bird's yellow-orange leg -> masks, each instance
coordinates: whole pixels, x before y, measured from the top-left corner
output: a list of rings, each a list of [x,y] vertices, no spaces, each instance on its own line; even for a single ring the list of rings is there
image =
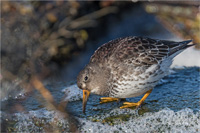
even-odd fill
[[[125,108],[134,107],[135,105],[137,109],[145,100],[150,94],[152,92],[152,88],[151,90],[147,91],[145,95],[143,96],[141,100],[136,103],[129,102],[125,102],[124,101],[123,106],[120,107],[120,109]]]
[[[100,97],[100,103],[105,103],[110,102],[117,101],[121,100],[118,98],[106,97],[102,97],[101,99]]]

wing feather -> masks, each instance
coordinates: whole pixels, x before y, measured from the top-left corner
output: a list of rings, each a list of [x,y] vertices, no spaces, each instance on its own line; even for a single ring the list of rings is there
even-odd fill
[[[115,51],[115,58],[128,65],[137,65],[141,66],[145,65],[150,66],[154,64],[157,64],[164,59],[173,54],[177,52],[182,49],[186,48],[188,43],[192,41],[191,40],[182,42],[178,42],[161,40],[147,38],[141,37],[127,37],[126,39],[125,37],[123,43],[119,44],[117,49]]]
[[[143,66],[150,66],[154,64],[157,64],[164,59],[173,54],[177,52],[190,46],[191,45],[186,45],[192,40],[181,42],[177,42],[161,40],[153,39],[142,37],[123,37],[125,38],[121,38],[113,40],[107,43],[106,43],[97,49],[93,55],[90,60],[90,62],[96,62],[101,63],[105,62],[109,63],[110,61],[113,62],[113,61],[122,64],[126,65]]]

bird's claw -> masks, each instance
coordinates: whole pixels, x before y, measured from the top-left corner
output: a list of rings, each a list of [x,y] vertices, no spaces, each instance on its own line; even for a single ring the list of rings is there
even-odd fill
[[[141,102],[134,103],[132,102],[125,102],[122,104],[124,105],[119,108],[121,109],[125,108],[136,107],[136,108],[140,107],[141,103]]]

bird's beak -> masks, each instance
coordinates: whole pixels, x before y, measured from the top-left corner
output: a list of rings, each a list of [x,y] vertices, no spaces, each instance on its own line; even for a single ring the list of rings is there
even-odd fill
[[[83,90],[83,101],[82,105],[83,103],[82,110],[83,108],[83,113],[85,113],[85,110],[88,98],[90,94],[90,91],[86,90]]]

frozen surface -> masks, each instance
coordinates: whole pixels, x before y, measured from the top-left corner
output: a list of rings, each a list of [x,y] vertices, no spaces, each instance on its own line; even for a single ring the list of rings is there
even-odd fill
[[[112,114],[114,115],[123,114],[131,114],[131,115],[128,121],[119,121],[113,126],[107,124],[103,124],[99,122],[92,122],[88,120],[85,119],[80,121],[83,125],[81,129],[82,132],[101,132],[105,133],[109,131],[110,132],[116,132],[114,131],[123,132],[128,132],[126,133],[135,132],[139,133],[142,132],[169,132],[167,131],[174,132],[196,132],[200,131],[200,112],[195,113],[190,109],[186,108],[177,112],[175,112],[172,110],[168,109],[164,109],[157,112],[151,113],[146,113],[143,115],[138,115],[136,111],[132,111],[128,110],[129,111],[125,112],[121,110],[114,110],[116,111]]]
[[[66,95],[66,96],[65,100],[68,101],[77,101],[82,99],[82,91],[79,89],[78,88],[76,84],[73,85],[68,87],[62,90],[62,93],[63,91]]]
[[[188,68],[184,67],[177,69],[173,69],[169,75],[160,81],[148,98],[145,100],[145,104],[140,108],[136,110],[134,109],[118,109],[123,103],[123,101],[118,103],[116,102],[103,104],[99,104],[99,96],[91,94],[90,98],[89,98],[86,110],[86,114],[82,114],[82,92],[75,84],[68,86],[64,83],[57,83],[60,85],[50,85],[46,86],[51,92],[58,103],[62,99],[68,100],[67,109],[79,122],[77,125],[78,130],[82,132],[115,132],[113,131],[122,132],[200,132],[200,106],[199,102],[200,98],[200,89],[199,85],[200,81],[199,75],[200,67],[194,67]],[[30,95],[27,100],[18,100],[18,99],[11,101],[14,105],[22,104],[25,110],[20,112],[10,112],[9,108],[12,104],[7,104],[3,102],[2,103],[4,109],[0,112],[1,116],[1,121],[2,127],[9,126],[11,131],[26,132],[36,132],[59,131],[69,131],[69,124],[67,119],[60,112],[50,111],[45,109],[42,103],[35,101],[34,95]],[[141,97],[127,99],[127,101],[138,101]]]
[[[138,132],[136,133],[145,132],[185,132],[192,133],[200,131],[200,112],[195,113],[190,109],[186,108],[176,112],[167,108],[161,110],[157,112],[149,112],[142,115],[139,115],[137,111],[128,109],[123,110],[117,109],[112,110],[109,114],[101,115],[96,118],[100,122],[94,122],[93,119],[87,118],[77,118],[79,122],[78,130],[82,132],[92,133],[96,132],[99,133],[116,132],[114,131],[121,132]],[[51,126],[54,126],[54,131],[59,129],[59,131],[68,131],[69,125],[67,120],[62,118],[60,115],[53,111],[49,111],[44,109],[40,109],[42,110],[30,111],[26,114],[20,113],[16,113],[13,117],[17,123],[14,125],[15,131],[22,132],[44,132],[49,130],[45,129]],[[113,116],[117,116],[119,115],[127,115],[131,116],[126,120],[116,119],[112,120],[114,124],[106,123],[104,122],[107,117]]]

